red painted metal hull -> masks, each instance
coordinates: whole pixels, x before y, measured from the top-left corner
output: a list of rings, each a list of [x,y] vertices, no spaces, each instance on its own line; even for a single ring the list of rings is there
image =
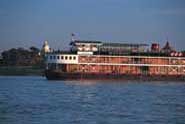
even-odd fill
[[[185,74],[184,76],[180,75],[137,75],[125,74],[107,73],[77,73],[63,72],[59,72],[51,70],[46,70],[45,73],[47,79],[50,80],[130,80],[153,81],[185,81]]]

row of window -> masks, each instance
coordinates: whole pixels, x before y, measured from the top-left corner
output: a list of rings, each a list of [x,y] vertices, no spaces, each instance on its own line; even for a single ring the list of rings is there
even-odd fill
[[[61,60],[76,60],[76,56],[61,56],[57,55],[59,56],[52,55],[54,56],[49,56],[50,60],[53,60],[51,59],[56,60],[54,59]]]

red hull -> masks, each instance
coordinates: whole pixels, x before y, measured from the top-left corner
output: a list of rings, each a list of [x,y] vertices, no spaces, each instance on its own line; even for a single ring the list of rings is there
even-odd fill
[[[185,81],[185,74],[184,76],[180,75],[137,75],[121,74],[111,73],[113,74],[103,73],[76,73],[60,72],[48,70],[46,70],[45,73],[47,79],[50,80],[133,80],[150,81]]]

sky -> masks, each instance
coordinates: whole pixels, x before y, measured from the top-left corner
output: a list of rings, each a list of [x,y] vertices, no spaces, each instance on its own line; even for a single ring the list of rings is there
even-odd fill
[[[67,49],[71,38],[71,33],[76,34],[76,39],[87,40],[98,40],[108,42],[145,43],[150,45],[152,43],[160,43],[162,48],[166,42],[168,40],[173,47],[179,50],[185,50],[185,0],[0,0],[0,52],[7,49],[20,47],[29,48],[30,46],[34,46],[41,48],[44,41],[47,40],[51,48],[58,49]]]

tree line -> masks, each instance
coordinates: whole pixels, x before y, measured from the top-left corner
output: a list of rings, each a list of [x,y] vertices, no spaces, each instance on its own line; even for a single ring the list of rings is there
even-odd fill
[[[2,59],[1,65],[6,66],[41,66],[39,67],[43,66],[43,58],[40,54],[40,49],[33,46],[28,49],[22,48],[12,48],[8,50],[6,50],[1,53]]]

